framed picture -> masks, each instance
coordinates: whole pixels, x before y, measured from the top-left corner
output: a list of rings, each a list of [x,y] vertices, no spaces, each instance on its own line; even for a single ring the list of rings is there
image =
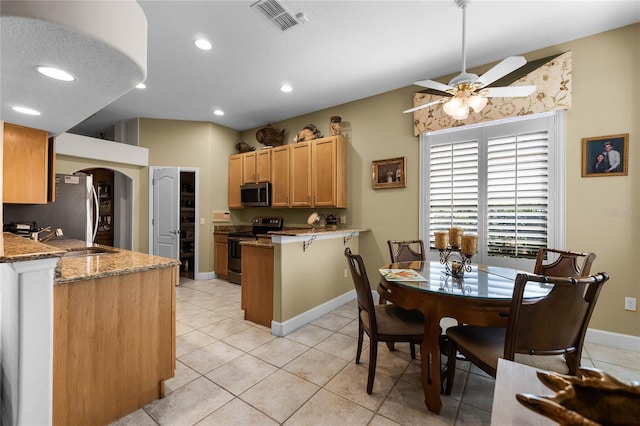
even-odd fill
[[[405,157],[374,161],[372,163],[372,185],[374,189],[395,188],[406,187],[406,166]]]
[[[628,176],[628,134],[619,134],[615,135],[586,138],[582,138],[582,177]]]

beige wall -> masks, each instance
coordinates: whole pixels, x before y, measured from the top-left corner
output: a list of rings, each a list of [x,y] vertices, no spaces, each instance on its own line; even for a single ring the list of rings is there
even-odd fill
[[[605,286],[591,323],[592,328],[640,336],[639,312],[624,311],[624,296],[639,298],[640,204],[638,188],[640,176],[637,142],[640,131],[639,90],[637,77],[640,73],[640,23],[627,27],[526,54],[528,61],[571,50],[573,65],[573,106],[567,115],[567,159],[566,168],[567,190],[567,248],[598,253],[592,270],[609,272],[612,278]],[[359,247],[371,272],[388,259],[386,240],[418,237],[419,231],[419,141],[413,134],[412,116],[400,112],[411,106],[415,85],[272,124],[278,129],[286,129],[285,140],[290,144],[295,133],[309,123],[315,124],[328,136],[330,116],[341,115],[349,137],[349,208],[338,212],[347,216],[348,225],[372,230],[360,235]],[[196,167],[200,169],[201,198],[199,215],[208,219],[200,231],[200,272],[212,271],[213,239],[204,237],[211,234],[210,210],[227,208],[227,156],[235,152],[234,145],[240,139],[261,149],[255,138],[255,129],[239,133],[213,124],[144,119],[140,123],[140,145],[150,148],[150,165]],[[581,138],[629,132],[629,175],[623,177],[581,178]],[[376,190],[371,189],[371,161],[403,156],[407,159],[407,188]],[[245,223],[253,216],[275,215],[284,217],[286,225],[304,224],[312,209],[248,209],[233,212],[234,223]],[[146,222],[148,209],[142,196],[140,218]],[[481,73],[487,66],[476,71]]]
[[[637,142],[640,131],[639,108],[640,90],[637,78],[640,73],[640,24],[631,26],[526,54],[528,61],[571,50],[573,65],[573,106],[567,115],[567,159],[566,168],[567,190],[567,248],[598,253],[592,270],[609,272],[612,278],[603,290],[591,323],[592,328],[640,336],[639,312],[624,311],[624,296],[640,298],[638,254],[640,250],[640,175]],[[287,129],[286,140],[290,143],[295,133],[309,123],[315,123],[327,136],[330,116],[338,115],[350,125],[349,170],[349,207],[345,212],[349,225],[372,229],[360,237],[360,249],[369,269],[374,270],[388,258],[386,240],[418,237],[419,231],[419,141],[413,135],[412,116],[400,112],[412,105],[412,96],[416,88],[412,86],[273,124],[276,129]],[[629,133],[629,175],[624,177],[581,178],[581,138],[620,133]],[[407,187],[402,189],[372,190],[371,185],[371,161],[401,156],[407,158]],[[310,210],[284,214],[285,219],[303,221]],[[242,133],[242,140],[256,146],[254,129]],[[242,219],[248,219],[254,212],[249,212]]]
[[[204,225],[198,225],[199,238],[198,257],[198,272],[213,272],[213,226],[211,219],[211,210],[228,210],[227,194],[228,190],[228,157],[236,151],[234,146],[237,141],[238,132],[212,123],[153,119],[140,119],[139,128],[139,146],[149,148],[149,167],[162,166],[198,169],[198,218],[204,218]],[[148,220],[149,208],[148,192],[140,203],[141,219],[145,229],[140,231],[140,236],[145,239],[143,245],[148,245]],[[148,171],[143,179],[149,188]]]

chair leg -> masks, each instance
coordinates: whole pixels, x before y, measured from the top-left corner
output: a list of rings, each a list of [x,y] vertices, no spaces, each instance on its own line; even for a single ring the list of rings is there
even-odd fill
[[[457,348],[454,342],[449,339],[449,349],[447,357],[447,378],[446,382],[445,395],[450,395],[452,390],[455,373],[456,366],[456,362]]]
[[[415,343],[411,341],[410,343],[409,341],[410,347],[410,351],[411,357],[412,359],[416,359],[416,356]]]
[[[359,364],[360,362],[361,353],[363,344],[363,338],[364,332],[361,321],[359,321],[358,339],[357,348],[356,360],[356,364]]]
[[[376,367],[377,355],[377,348],[378,344],[377,340],[370,339],[370,353],[369,366],[367,388],[367,393],[372,395],[372,392],[374,381]]]
[[[390,351],[395,351],[395,343],[393,342],[388,341],[386,342],[385,342],[387,347],[389,350]]]

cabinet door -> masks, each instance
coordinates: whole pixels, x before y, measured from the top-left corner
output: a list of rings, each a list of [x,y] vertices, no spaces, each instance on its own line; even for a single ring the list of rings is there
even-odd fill
[[[219,276],[226,277],[228,273],[228,235],[214,235],[214,272]]]
[[[269,182],[271,179],[271,165],[272,149],[264,149],[256,152],[256,182]]]
[[[341,137],[332,137],[315,140],[313,146],[312,164],[313,176],[313,200],[314,206],[321,207],[346,207],[347,174],[346,163],[346,140]]]
[[[243,169],[242,176],[242,184],[251,183],[257,183],[256,167],[257,161],[257,156],[256,152],[249,152],[247,153],[241,154],[242,158],[242,165]]]
[[[240,193],[240,185],[242,184],[243,174],[243,157],[241,154],[238,154],[230,156],[229,161],[228,197],[229,208],[242,208]]]
[[[49,177],[49,146],[48,135],[46,131],[5,123],[4,127],[3,160],[3,203],[47,204]]]
[[[272,192],[272,207],[289,207],[289,179],[290,145],[284,145],[272,149],[272,168],[271,172]]]
[[[312,206],[312,188],[311,169],[312,165],[311,156],[312,147],[311,142],[303,142],[291,145],[290,182],[290,203],[291,207],[307,207]]]

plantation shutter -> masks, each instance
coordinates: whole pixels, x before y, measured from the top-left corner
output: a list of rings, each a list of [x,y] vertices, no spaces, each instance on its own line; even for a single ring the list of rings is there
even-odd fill
[[[469,141],[439,144],[431,147],[430,154],[431,173],[429,182],[430,218],[430,228],[435,231],[446,230],[452,226],[462,227],[466,232],[477,233],[478,229],[478,187],[479,183],[478,158],[478,139]],[[435,246],[433,232],[430,240],[431,248]]]
[[[492,256],[499,256],[515,258],[536,258],[538,248],[547,246],[548,200],[548,132],[542,131],[487,139],[487,255]]]
[[[478,235],[478,252],[472,262],[527,270],[532,268],[539,247],[563,247],[564,179],[559,166],[565,163],[564,156],[563,115],[550,114],[502,123],[425,134],[422,139],[422,178],[421,193],[424,197],[422,204],[421,238],[430,245],[429,259],[434,260],[440,258],[435,248],[434,232],[444,230],[454,226],[463,228],[464,232]]]

